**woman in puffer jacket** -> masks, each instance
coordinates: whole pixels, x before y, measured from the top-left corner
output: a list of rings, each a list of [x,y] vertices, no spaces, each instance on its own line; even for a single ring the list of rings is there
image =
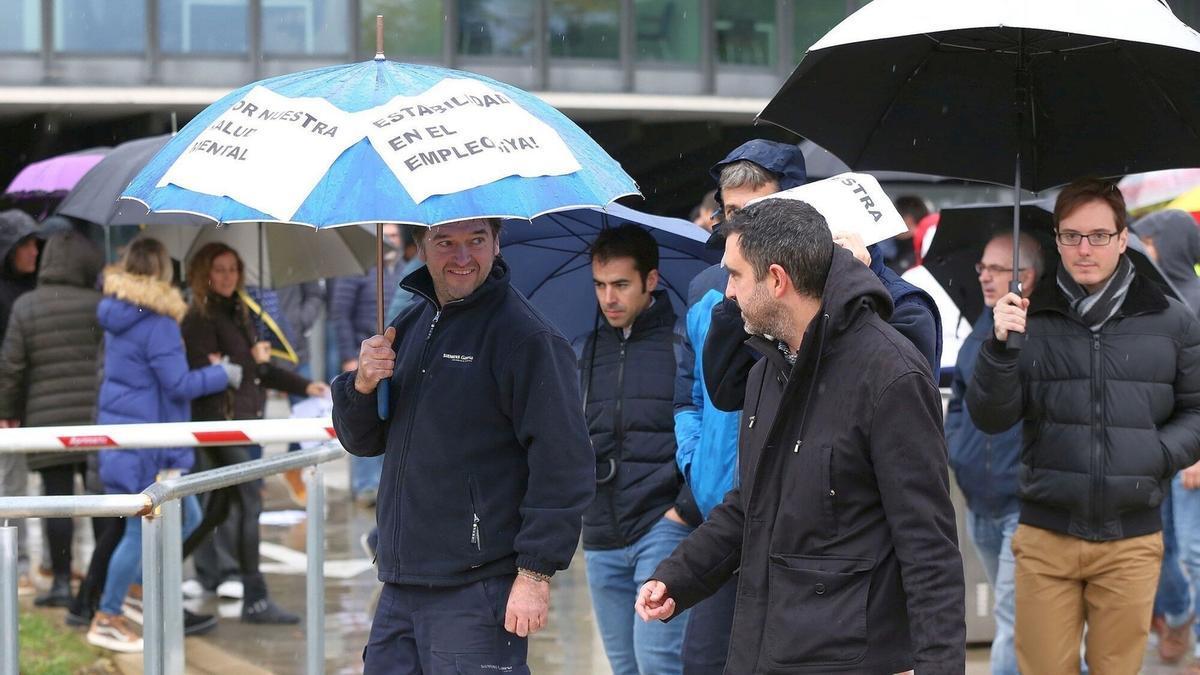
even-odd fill
[[[164,246],[155,239],[144,238],[132,241],[121,263],[104,271],[104,297],[96,311],[104,333],[104,368],[99,392],[97,423],[122,424],[189,421],[191,400],[240,384],[241,367],[220,362],[220,355],[212,355],[212,365],[189,370],[180,325],[187,308],[179,291],[171,285],[172,267]],[[100,605],[87,635],[88,643],[115,651],[141,652],[143,640],[126,624],[121,607],[129,588],[139,578],[141,559],[141,518],[130,518],[110,562]],[[164,472],[187,472],[195,461],[193,448],[102,450],[99,456],[100,477],[108,494],[137,493],[151,484]],[[201,515],[194,497],[182,500],[184,534],[196,528]],[[212,617],[185,617],[185,626],[212,626]]]

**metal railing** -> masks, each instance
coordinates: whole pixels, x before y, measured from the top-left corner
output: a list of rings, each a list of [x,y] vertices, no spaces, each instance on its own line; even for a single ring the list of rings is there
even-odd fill
[[[36,517],[44,518],[85,516],[142,517],[143,612],[144,672],[148,675],[183,674],[185,667],[182,596],[182,524],[180,499],[295,469],[312,467],[307,480],[306,579],[306,674],[315,675],[324,671],[324,477],[322,464],[347,455],[337,441],[328,441],[320,447],[232,465],[157,482],[138,494],[37,497],[0,497],[0,590],[0,675],[19,675],[17,529],[6,522],[10,519]],[[311,440],[312,429],[298,429],[292,433],[298,438],[278,438],[274,441]],[[232,439],[207,445],[231,445],[248,443],[243,439]],[[12,444],[0,442],[0,447],[13,448]],[[48,448],[25,447],[25,451]]]

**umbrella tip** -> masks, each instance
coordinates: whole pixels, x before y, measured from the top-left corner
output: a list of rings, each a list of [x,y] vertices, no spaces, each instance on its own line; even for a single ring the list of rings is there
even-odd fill
[[[384,33],[384,19],[383,15],[376,15],[376,53],[374,59],[376,61],[385,61],[385,56],[383,51]]]

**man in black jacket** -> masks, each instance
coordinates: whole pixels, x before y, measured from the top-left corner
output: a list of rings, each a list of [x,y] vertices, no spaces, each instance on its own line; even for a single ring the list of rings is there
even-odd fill
[[[676,675],[682,672],[681,651],[686,621],[638,625],[632,606],[639,586],[691,531],[681,513],[689,513],[693,523],[701,520],[676,468],[673,405],[675,365],[673,329],[677,317],[665,291],[657,291],[659,247],[649,232],[633,224],[605,230],[593,241],[590,253],[596,296],[607,323],[577,341],[586,415],[597,462],[596,498],[584,516],[583,543],[592,603],[612,671],[616,675]]]
[[[418,245],[427,266],[407,276],[402,285],[419,299],[403,311],[382,334],[366,339],[360,347],[358,369],[340,375],[333,383],[334,425],[343,446],[358,456],[385,456],[378,503],[378,577],[385,583],[364,655],[366,673],[526,672],[527,636],[545,627],[551,575],[569,564],[578,542],[582,514],[594,496],[595,460],[584,421],[575,359],[569,344],[511,284],[508,266],[499,258],[498,221],[471,219],[418,231]],[[391,408],[382,422],[377,411],[377,384],[389,378]]]
[[[739,483],[709,517],[658,569],[639,593],[637,608],[643,619],[668,619],[717,590],[739,567],[737,601],[726,673],[897,673],[915,668],[921,675],[965,672],[964,582],[951,502],[939,396],[925,358],[885,320],[892,310],[891,298],[871,271],[834,243],[824,217],[804,202],[769,199],[742,209],[729,224],[724,263],[731,275],[726,294],[740,304],[753,347],[764,355],[749,374],[739,445]]]
[[[1200,459],[1200,327],[1193,312],[1135,271],[1125,252],[1127,237],[1124,199],[1112,183],[1086,178],[1062,190],[1055,206],[1056,238],[1061,259],[1056,284],[1043,284],[1027,299],[1008,293],[994,307],[994,336],[981,349],[966,400],[969,413],[982,432],[997,433],[1023,420],[1020,480],[1020,520],[1012,544],[1016,562],[1016,646],[1020,672],[1052,675],[1078,671],[1079,642],[1087,623],[1086,660],[1093,673],[1135,673],[1142,662],[1163,550],[1160,509],[1169,478]],[[1007,335],[1015,331],[1028,335],[1021,351],[1006,350]]]

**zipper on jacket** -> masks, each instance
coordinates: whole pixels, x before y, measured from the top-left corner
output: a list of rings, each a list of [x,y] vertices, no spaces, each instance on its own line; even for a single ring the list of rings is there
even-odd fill
[[[617,463],[614,470],[618,471],[623,454],[624,435],[623,430],[623,385],[627,348],[627,341],[619,334],[618,339],[620,343],[614,412],[614,434],[616,442],[615,449]],[[614,483],[608,490],[608,502],[613,534],[620,548],[625,548],[627,544],[621,531],[615,505],[615,495],[618,486]]]
[[[479,502],[476,491],[475,484],[473,477],[468,477],[468,482],[469,496],[471,504],[472,518],[472,525],[470,542],[480,553],[482,549],[480,531]]]
[[[1091,426],[1092,446],[1092,461],[1091,472],[1092,486],[1091,517],[1094,533],[1098,535],[1103,527],[1103,517],[1100,511],[1103,488],[1103,459],[1101,426],[1102,422],[1102,393],[1103,389],[1100,376],[1101,348],[1100,333],[1093,333],[1092,364],[1091,382],[1092,386],[1092,422]]]
[[[437,308],[428,330],[418,363],[420,370],[415,387],[411,395],[413,401],[419,400],[420,393],[427,367],[426,362],[433,334],[445,308]],[[411,438],[413,425],[415,421],[417,405],[413,404],[410,408],[404,440],[401,449],[399,465],[397,472],[397,490],[402,484]],[[396,558],[399,558],[400,539],[402,514],[398,512],[394,521],[393,542]],[[396,504],[400,504],[402,500],[398,500]],[[437,307],[435,301],[433,306]]]

